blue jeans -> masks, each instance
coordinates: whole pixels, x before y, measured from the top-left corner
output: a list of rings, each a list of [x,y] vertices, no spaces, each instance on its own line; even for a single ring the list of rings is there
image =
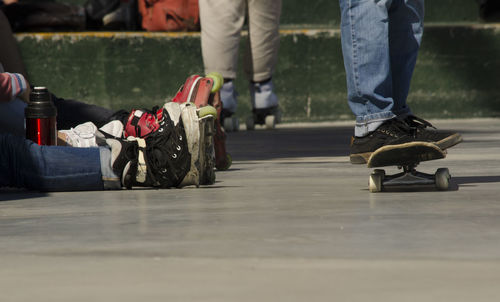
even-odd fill
[[[340,0],[342,48],[347,79],[348,103],[356,118],[355,136],[363,136],[374,130],[386,120],[411,113],[406,101],[423,31],[424,0]]]
[[[0,134],[0,187],[4,186],[25,188],[44,191],[66,191],[89,190],[103,190],[105,186],[101,166],[101,153],[110,151],[106,148],[77,148],[58,146],[40,146],[26,139],[9,134]]]

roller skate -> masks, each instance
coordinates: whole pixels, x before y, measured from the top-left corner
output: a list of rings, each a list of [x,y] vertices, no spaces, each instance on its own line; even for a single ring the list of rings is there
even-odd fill
[[[190,102],[195,104],[198,109],[201,109],[209,105],[214,107],[217,113],[214,122],[214,139],[213,146],[215,154],[215,167],[219,170],[227,170],[231,165],[232,161],[231,157],[226,151],[225,144],[226,136],[221,126],[220,121],[222,106],[219,90],[222,88],[223,79],[221,75],[217,73],[208,73],[205,78],[198,75],[191,75],[179,90],[176,95],[172,100],[172,102],[181,103]]]
[[[192,102],[181,103],[167,102],[161,109],[155,108],[152,110],[133,110],[129,115],[125,124],[123,136],[129,140],[142,139],[147,139],[151,136],[156,136],[158,132],[165,132],[165,122],[170,122],[173,126],[183,128],[187,147],[188,148],[184,148],[189,154],[190,167],[186,174],[176,186],[181,187],[191,185],[207,185],[215,183],[215,156],[213,140],[214,138],[214,122],[218,111],[212,106],[208,105],[198,109]],[[178,146],[174,152],[180,153],[182,148]],[[167,137],[168,141],[174,137]]]
[[[221,113],[221,117],[220,119],[222,124],[225,131],[229,132],[238,131],[239,129],[239,121],[237,117],[233,116],[236,110],[237,106],[237,101],[238,93],[235,91],[233,81],[229,80],[229,81],[225,82],[222,87],[220,91],[220,95],[223,106]]]
[[[128,132],[127,139],[106,139],[107,144],[111,147],[111,164],[115,173],[120,176],[122,185],[129,189],[136,186],[165,188],[178,187],[193,184],[198,185],[199,179],[194,183],[189,182],[193,174],[197,174],[198,164],[193,165],[193,158],[197,158],[193,151],[197,143],[196,136],[192,136],[198,123],[185,123],[181,116],[182,110],[178,104],[168,103],[161,110],[161,116],[154,121],[155,130],[142,137],[135,136]]]
[[[247,118],[246,122],[246,126],[247,130],[254,130],[256,125],[264,125],[266,129],[275,129],[276,125],[277,124],[281,123],[281,113],[278,106],[268,108],[260,109],[253,109],[251,117]]]
[[[276,125],[281,122],[281,113],[278,104],[278,99],[276,95],[273,91],[274,86],[271,79],[266,81],[257,83],[255,82],[250,82],[250,93],[252,106],[253,108],[251,117],[247,118],[246,125],[247,130],[254,130],[256,125],[264,125],[268,129],[274,129]]]
[[[193,103],[184,103],[180,104],[181,118],[185,129],[189,151],[191,155],[191,169],[181,182],[181,186],[190,185],[210,185],[215,183],[215,169],[214,134],[214,123],[217,113],[215,107],[208,105],[197,109]],[[166,103],[171,104],[179,105],[177,103]]]

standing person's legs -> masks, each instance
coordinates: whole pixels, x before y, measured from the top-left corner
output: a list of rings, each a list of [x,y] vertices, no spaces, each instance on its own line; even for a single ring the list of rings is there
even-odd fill
[[[225,79],[232,79],[236,78],[238,63],[238,54],[241,31],[245,20],[246,4],[246,0],[199,0],[201,28],[201,43],[203,59],[206,73],[213,72],[220,72]]]
[[[418,51],[420,46],[423,32],[424,0],[395,0],[389,12],[389,36],[390,58],[392,78],[393,96],[394,102],[393,113],[398,116],[406,114],[410,112],[406,102],[410,86],[412,75],[416,64]]]
[[[201,43],[203,59],[206,73],[213,72],[220,72],[226,81],[221,90],[221,99],[225,110],[233,114],[236,110],[237,102],[233,84],[231,80],[236,78],[238,66],[238,54],[241,32],[244,23],[247,5],[245,0],[199,0],[201,28]]]
[[[259,82],[265,81],[271,78],[277,61],[280,40],[279,33],[279,23],[281,12],[281,0],[270,0],[266,1],[260,0],[248,0],[249,43],[245,54],[244,69],[250,81]]]
[[[391,68],[389,46],[389,35],[388,12],[393,0],[340,0],[341,14],[341,22],[342,48],[347,79],[348,103],[356,118],[355,136],[363,136],[374,130],[386,120],[396,117],[392,111],[394,106]]]
[[[110,166],[111,154],[109,148],[80,148],[49,146],[40,146],[28,140],[12,135],[0,135],[0,186],[18,187],[46,191],[104,190],[106,181],[112,181],[120,187],[119,180],[112,172]]]
[[[351,152],[350,159],[352,163],[366,163],[372,152],[385,145],[397,145],[417,141],[432,142],[443,150],[461,142],[461,135],[452,131],[440,131],[428,128],[431,124],[424,120],[414,117],[406,103],[411,78],[415,64],[422,33],[423,0],[340,0],[342,21],[341,22],[342,48],[347,79],[348,103],[356,118],[355,135],[351,141]]]
[[[271,0],[267,1],[257,0],[248,0],[248,10],[249,40],[245,56],[245,62],[244,66],[245,72],[250,81],[250,92],[253,109],[262,109],[274,107],[278,106],[278,98],[274,93],[271,78],[274,71],[277,60],[280,40],[279,31],[279,23],[281,12],[281,0]]]

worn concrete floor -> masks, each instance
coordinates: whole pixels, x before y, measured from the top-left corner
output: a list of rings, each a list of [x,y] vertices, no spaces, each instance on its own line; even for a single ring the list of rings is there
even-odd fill
[[[500,119],[467,120],[434,121],[439,128],[457,129],[463,133],[465,142],[451,149],[446,159],[423,163],[419,169],[429,173],[440,167],[448,167],[452,175],[452,189],[444,192],[429,190],[414,192],[369,193],[367,189],[369,168],[348,164],[348,143],[352,128],[351,124],[288,125],[277,130],[229,133],[228,148],[235,159],[231,170],[217,173],[217,183],[211,187],[164,190],[141,190],[106,192],[44,193],[4,190],[0,192],[0,301],[334,301],[500,301]]]

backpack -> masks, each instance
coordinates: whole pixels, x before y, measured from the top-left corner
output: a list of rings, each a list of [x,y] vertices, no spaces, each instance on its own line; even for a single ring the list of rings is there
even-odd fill
[[[139,11],[142,17],[142,28],[149,31],[196,31],[200,29],[199,14],[198,0],[139,0]]]

